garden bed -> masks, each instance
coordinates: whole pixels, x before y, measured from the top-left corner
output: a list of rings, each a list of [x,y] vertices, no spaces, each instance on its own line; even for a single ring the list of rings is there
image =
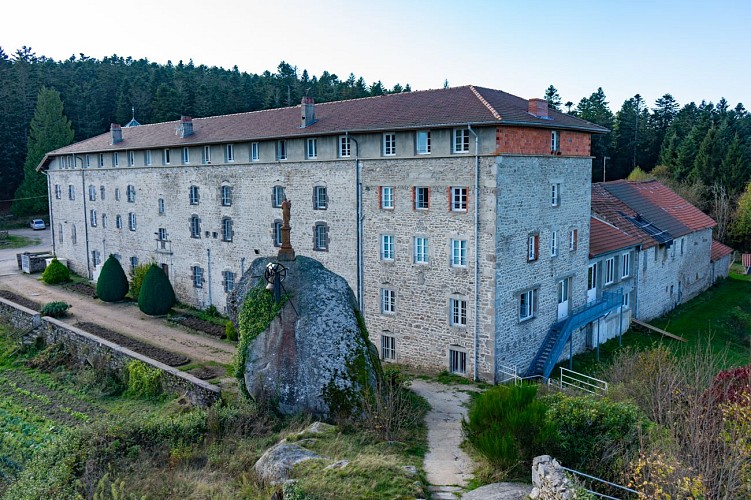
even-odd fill
[[[42,307],[41,303],[26,298],[11,291],[7,290],[0,290],[0,297],[4,298],[29,309],[36,311],[40,311]]]
[[[225,327],[193,316],[184,316],[173,316],[168,319],[170,321],[190,329],[210,335],[221,339],[226,337],[225,331]]]
[[[208,366],[200,366],[187,371],[190,374],[202,380],[209,380],[226,376],[226,369],[220,366],[206,365]]]
[[[113,331],[94,323],[85,322],[74,325],[87,332],[114,343],[157,361],[173,367],[185,365],[190,362],[190,359],[184,355],[173,353],[162,348],[151,345]]]
[[[95,298],[96,296],[96,291],[95,287],[89,284],[80,282],[74,282],[61,285],[67,290],[72,291],[79,294]]]

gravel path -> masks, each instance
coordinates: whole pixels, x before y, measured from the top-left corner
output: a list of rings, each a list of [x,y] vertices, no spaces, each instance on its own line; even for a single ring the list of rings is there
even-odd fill
[[[466,390],[474,390],[474,386],[453,386],[417,379],[412,382],[411,388],[430,403],[432,408],[426,417],[429,450],[423,462],[428,481],[431,485],[432,499],[455,499],[471,477],[476,464],[460,447],[463,440],[461,422],[467,411],[466,404],[470,398]]]
[[[163,318],[154,318],[142,313],[134,303],[106,303],[68,291],[56,286],[49,286],[40,281],[41,274],[27,275],[17,269],[16,253],[26,251],[39,251],[51,249],[49,230],[33,232],[29,230],[11,230],[10,234],[16,234],[42,239],[41,244],[30,248],[0,250],[0,289],[7,289],[40,303],[62,300],[72,305],[65,323],[91,322],[142,341],[188,357],[194,362],[212,361],[223,364],[231,364],[235,351],[235,346],[217,339],[198,334],[193,334],[169,325]]]

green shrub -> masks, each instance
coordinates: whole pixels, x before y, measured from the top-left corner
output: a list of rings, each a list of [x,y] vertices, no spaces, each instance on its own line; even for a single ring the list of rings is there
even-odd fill
[[[494,387],[474,399],[468,412],[468,419],[463,420],[462,426],[469,441],[475,449],[488,459],[492,466],[505,471],[508,478],[525,477],[535,456],[549,453],[555,441],[555,428],[546,417],[547,405],[542,401],[537,399],[537,385],[525,385],[511,387],[503,386]]]
[[[567,467],[585,471],[590,474],[610,480],[619,479],[618,473],[623,470],[629,459],[638,453],[640,429],[645,421],[637,407],[630,403],[615,402],[605,399],[592,396],[582,396],[572,397],[559,393],[544,399],[549,406],[547,421],[557,429],[558,448],[553,452],[558,460]]]
[[[131,297],[135,300],[138,300],[139,295],[143,280],[149,268],[151,267],[152,263],[145,263],[143,264],[138,264],[131,272],[131,276],[129,292]]]
[[[126,393],[127,396],[145,398],[149,399],[158,397],[162,392],[162,373],[159,369],[150,367],[141,361],[132,361],[127,365],[128,373],[128,381]]]
[[[212,304],[206,308],[205,312],[209,317],[216,318],[220,317],[221,315],[217,309],[215,305]]]
[[[97,282],[96,293],[99,299],[108,302],[114,302],[122,300],[128,292],[129,288],[127,278],[123,269],[118,260],[111,254],[104,264],[100,272]]]
[[[46,268],[42,276],[43,281],[48,284],[57,284],[70,281],[70,272],[68,268],[57,259],[55,257]]]
[[[55,318],[61,318],[67,316],[67,311],[71,306],[65,302],[59,301],[54,301],[44,305],[40,312],[42,316],[47,316]]]
[[[231,341],[237,341],[237,331],[235,327],[233,322],[229,319],[226,323],[225,328],[225,334],[227,339]]]
[[[149,268],[144,278],[138,297],[138,304],[141,311],[149,315],[162,315],[167,313],[171,308],[175,304],[176,300],[173,288],[163,270],[154,263]]]

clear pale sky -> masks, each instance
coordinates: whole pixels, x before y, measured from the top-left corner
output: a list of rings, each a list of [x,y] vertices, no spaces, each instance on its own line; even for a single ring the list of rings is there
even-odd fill
[[[549,83],[556,86],[563,100],[576,102],[602,86],[614,111],[628,98],[639,92],[651,106],[656,98],[669,91],[680,103],[726,98],[732,106],[741,101],[751,109],[751,0],[651,0],[530,0],[524,1],[358,0],[247,0],[180,0],[47,0],[22,2],[11,0],[0,6],[0,47],[10,55],[25,44],[39,54],[58,60],[82,53],[97,58],[115,54],[161,63],[193,60],[196,65],[231,67],[254,73],[274,71],[281,60],[317,76],[325,69],[345,80],[351,72],[370,83],[380,79],[386,87],[408,83],[416,90],[442,87],[446,78],[451,86],[471,84],[500,89],[525,98],[541,97]]]

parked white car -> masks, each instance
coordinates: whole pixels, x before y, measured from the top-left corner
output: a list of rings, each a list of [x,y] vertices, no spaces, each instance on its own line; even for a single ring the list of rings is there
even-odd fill
[[[46,229],[46,227],[45,222],[41,219],[33,219],[30,223],[30,227],[34,230],[42,230]]]

